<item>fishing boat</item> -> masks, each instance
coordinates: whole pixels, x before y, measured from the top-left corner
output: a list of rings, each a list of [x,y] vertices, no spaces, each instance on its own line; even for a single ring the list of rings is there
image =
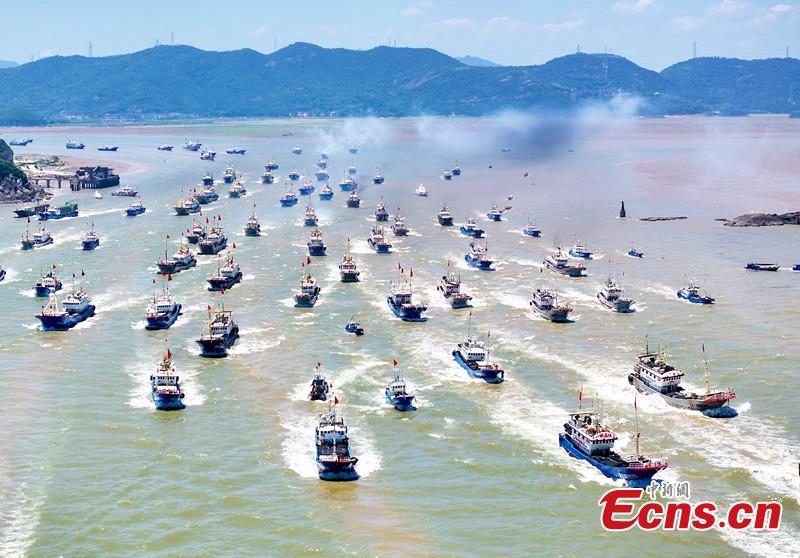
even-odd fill
[[[160,144],[157,148],[157,150],[170,152],[174,149],[174,145],[164,144]]]
[[[6,270],[0,265],[0,282],[2,282],[5,278],[7,274]]]
[[[281,196],[280,201],[280,205],[283,207],[292,207],[298,203],[298,199],[295,193],[291,189],[290,185],[286,192]]]
[[[247,192],[246,188],[244,186],[241,181],[236,181],[229,191],[229,198],[240,198],[246,196]]]
[[[81,246],[84,251],[90,251],[96,249],[100,244],[100,238],[96,233],[94,229],[94,223],[92,223],[92,227],[84,236],[81,241]]]
[[[385,239],[384,231],[381,226],[376,225],[372,227],[370,236],[367,241],[370,247],[377,253],[382,254],[386,254],[390,253],[392,245]]]
[[[559,245],[544,259],[543,263],[546,267],[556,273],[572,277],[583,277],[586,267],[582,264],[571,262],[569,258]]]
[[[260,236],[261,231],[261,227],[260,222],[255,213],[255,210],[248,219],[244,227],[245,236],[254,237]]]
[[[451,172],[452,176],[459,176],[462,174],[462,170],[458,165],[457,163],[451,168]]]
[[[307,245],[308,251],[310,256],[326,256],[327,245],[324,243],[322,231],[318,228],[311,231]]]
[[[399,207],[398,212],[395,216],[393,224],[391,225],[391,229],[394,235],[397,236],[403,237],[408,235],[409,230],[405,223],[405,221],[399,212]]]
[[[716,299],[702,292],[697,284],[695,279],[689,278],[686,285],[684,287],[677,291],[677,297],[692,303],[701,304],[714,304]]]
[[[308,196],[312,194],[316,189],[313,183],[309,181],[304,181],[302,185],[298,189],[299,194],[303,196]]]
[[[319,220],[312,206],[308,205],[307,206],[304,213],[303,221],[305,226],[312,227],[317,227],[319,223]]]
[[[128,208],[126,208],[125,213],[127,217],[136,216],[145,213],[146,209],[141,200],[136,200],[130,204]]]
[[[795,264],[792,269],[794,270],[792,271],[800,272],[800,264]]]
[[[354,317],[350,317],[352,318],[346,323],[345,328],[345,332],[359,336],[364,335],[364,330],[358,321],[356,321]]]
[[[214,179],[213,175],[209,172],[206,172],[201,179],[200,187],[210,187],[214,185]]]
[[[216,152],[212,150],[208,149],[203,149],[200,154],[200,159],[203,160],[210,161],[214,161],[216,156]]]
[[[745,265],[745,269],[753,271],[767,271],[774,272],[779,270],[779,265],[774,263],[767,263],[749,262]]]
[[[177,302],[164,283],[160,294],[154,293],[151,301],[146,308],[145,319],[146,321],[145,330],[161,330],[170,328],[178,318],[181,313],[182,305]]]
[[[638,250],[635,247],[631,247],[627,253],[628,257],[636,258],[640,259],[645,257],[644,253]]]
[[[279,165],[274,159],[270,159],[266,165],[265,166],[266,171],[271,172],[278,169]]]
[[[191,244],[198,244],[200,240],[204,239],[207,234],[207,226],[205,225],[198,224],[196,220],[193,220],[193,225],[191,229],[189,229],[186,235],[186,240]],[[208,224],[208,217],[206,217],[206,224]]]
[[[191,214],[198,213],[201,209],[200,205],[197,200],[192,194],[187,198],[181,197],[178,203],[174,208],[176,215],[181,216],[186,216]]]
[[[490,209],[487,213],[487,218],[491,221],[497,222],[502,221],[503,210],[499,208],[496,204],[493,203]]]
[[[319,479],[329,481],[348,481],[357,480],[359,476],[355,469],[358,459],[350,454],[348,429],[342,416],[336,412],[335,404],[337,400],[334,395],[334,401],[329,406],[328,412],[321,415],[320,420],[315,432],[316,461],[318,469]]]
[[[466,293],[461,291],[461,279],[460,275],[448,269],[447,274],[443,276],[437,289],[443,296],[453,309],[457,309],[466,308],[471,306],[470,302],[473,297]]]
[[[107,145],[100,146],[96,149],[99,151],[104,152],[114,152],[118,151],[119,147],[120,146],[105,144]]]
[[[471,334],[471,314],[468,329],[468,335],[465,341],[458,343],[456,348],[452,353],[454,359],[463,369],[467,371],[470,377],[482,380],[488,383],[496,384],[504,382],[505,371],[496,363],[490,362],[488,345]],[[491,334],[487,333],[487,341]]]
[[[387,297],[387,303],[390,308],[397,317],[404,321],[411,322],[423,322],[428,320],[428,317],[422,315],[428,308],[423,304],[413,302],[411,285],[408,281],[402,279],[397,282],[392,282],[391,286],[390,293]]]
[[[302,308],[310,308],[315,305],[319,297],[321,290],[317,284],[315,279],[309,272],[304,272],[299,283],[298,289],[294,293],[295,307]]]
[[[301,176],[298,170],[293,170],[288,173],[288,179],[292,181],[299,181]]]
[[[191,268],[197,264],[194,252],[184,245],[182,237],[178,250],[169,258],[167,254],[169,236],[167,236],[165,242],[164,259],[157,262],[157,266],[161,275],[172,275]]]
[[[93,195],[93,198],[96,199],[103,199],[103,194],[99,191],[95,191]]]
[[[348,152],[351,154],[357,154],[358,152],[358,148],[352,146],[348,148]]]
[[[389,213],[385,205],[382,197],[381,197],[376,207],[374,215],[375,216],[375,220],[379,222],[383,222],[388,221],[389,217]]]
[[[356,179],[352,177],[345,177],[339,184],[340,189],[346,192],[355,190],[358,186],[358,183]]]
[[[319,169],[326,170],[327,168],[327,163],[328,165],[327,159],[319,158],[321,159],[317,161],[316,165]]]
[[[28,250],[45,246],[52,244],[54,241],[48,229],[42,226],[40,226],[38,230],[34,232],[33,237],[29,236],[27,230],[21,241],[21,246],[22,250]]]
[[[572,457],[587,461],[606,476],[614,480],[621,479],[631,487],[644,488],[650,484],[654,475],[668,466],[666,461],[647,458],[641,455],[639,449],[640,434],[636,432],[634,437],[636,448],[635,454],[622,456],[613,451],[614,442],[619,438],[608,426],[603,425],[602,414],[594,410],[578,410],[570,413],[568,421],[564,425],[564,432],[559,433],[559,444]]]
[[[295,147],[292,149],[292,153],[298,155],[302,154],[303,150],[299,147]]]
[[[447,169],[442,173],[442,178],[447,181],[453,180],[452,179],[453,176],[451,170]]]
[[[234,261],[233,255],[230,251],[223,265],[221,258],[218,258],[218,268],[216,273],[206,280],[209,284],[208,291],[224,291],[228,290],[240,282],[243,276],[238,263]]]
[[[347,173],[348,175],[353,177],[357,175],[358,173],[357,168],[354,166],[349,166],[347,170]]]
[[[44,212],[38,213],[39,220],[56,220],[71,217],[77,217],[79,213],[78,208],[78,203],[74,200],[70,200],[54,208],[50,207]]]
[[[195,198],[197,202],[201,205],[206,205],[213,202],[217,201],[219,199],[219,195],[217,191],[213,186],[209,186],[195,193]]]
[[[309,400],[314,401],[326,401],[332,389],[331,385],[328,381],[322,374],[320,370],[322,364],[318,362],[312,380],[309,395]]]
[[[245,148],[237,147],[230,147],[226,149],[226,153],[232,155],[243,155],[247,152]]]
[[[342,259],[341,263],[339,265],[340,278],[341,282],[358,282],[360,279],[360,272],[357,268],[356,263],[350,251],[350,243],[348,238],[348,248]]]
[[[320,168],[314,173],[315,177],[318,181],[324,181],[328,180],[330,176],[326,169],[323,167],[321,168]]]
[[[165,411],[178,410],[185,408],[183,401],[184,395],[180,383],[180,379],[174,367],[171,351],[168,348],[165,356],[156,366],[155,372],[150,376],[151,392],[151,396],[156,409]]]
[[[26,204],[13,210],[17,218],[22,218],[31,217],[38,214],[47,212],[49,208],[49,203],[41,203],[34,205],[30,204]]]
[[[421,197],[427,197],[428,195],[427,189],[426,189],[424,185],[420,184],[414,191],[414,194]]]
[[[235,343],[239,336],[239,328],[233,317],[232,311],[221,308],[212,312],[209,305],[209,313],[208,332],[201,335],[196,341],[201,348],[201,352],[200,356],[210,358],[220,358],[228,356],[228,351]]]
[[[9,145],[14,146],[26,146],[33,142],[33,139],[26,138],[28,139],[10,139],[8,142]]]
[[[632,307],[635,301],[624,296],[623,288],[618,284],[613,276],[609,275],[602,285],[600,290],[597,294],[597,298],[603,306],[619,313],[631,313],[636,310]]]
[[[111,193],[111,196],[122,197],[134,197],[138,196],[138,191],[132,187],[126,186],[127,187],[122,187],[115,191]]]
[[[528,224],[524,228],[522,232],[525,236],[534,237],[541,237],[541,230],[536,227],[533,221],[529,219]]]
[[[385,180],[385,179],[380,169],[376,169],[376,172],[372,179],[373,184],[378,185],[384,184]]]
[[[437,215],[438,223],[442,226],[453,226],[453,216],[445,203]]]
[[[353,190],[349,195],[346,201],[346,206],[349,208],[359,208],[361,203],[358,195],[357,190]]]
[[[592,259],[592,252],[580,241],[576,241],[576,243],[571,247],[569,251],[569,255],[576,258],[587,259]]]
[[[460,228],[461,233],[469,237],[476,238],[482,238],[485,231],[477,226],[476,220],[470,216],[466,221]]]
[[[91,304],[91,300],[83,289],[74,289],[64,298],[61,307],[58,303],[57,295],[53,292],[47,305],[43,306],[40,312],[36,317],[41,323],[42,330],[47,331],[55,330],[60,331],[68,330],[94,315],[96,307]]]
[[[320,200],[327,201],[331,200],[334,196],[334,192],[332,188],[331,188],[329,184],[325,184],[321,190],[318,194]]]
[[[236,178],[236,172],[232,166],[228,166],[225,170],[223,176],[223,184],[233,184]]]
[[[213,226],[206,236],[198,243],[200,255],[215,255],[227,247],[227,238],[224,233],[224,228],[218,224]]]
[[[402,376],[399,371],[395,371],[393,376],[388,383],[385,389],[385,395],[388,402],[397,410],[403,412],[416,410],[413,404],[415,398],[414,394],[409,391],[405,380]]]
[[[705,392],[698,393],[690,392],[680,385],[685,373],[668,363],[663,344],[659,347],[659,351],[651,351],[646,339],[645,352],[638,355],[632,373],[628,375],[628,380],[640,393],[660,395],[670,406],[685,409],[699,411],[709,416],[729,416],[733,414],[730,410],[723,410],[736,396],[732,388],[725,390],[716,390],[712,389],[708,366],[703,344],[703,353],[705,365]]]
[[[491,271],[495,270],[492,267],[493,261],[487,258],[488,249],[488,245],[482,247],[471,241],[466,255],[465,253],[465,261],[471,266],[480,270]]]
[[[71,140],[68,140],[65,145],[66,149],[70,149],[81,150],[85,148],[85,144],[84,143]]]
[[[273,184],[275,180],[275,177],[272,172],[271,172],[267,170],[262,174],[261,178],[262,184]]]
[[[554,323],[565,323],[569,321],[569,315],[573,308],[567,304],[559,303],[556,291],[544,288],[537,288],[533,293],[531,301],[528,302],[531,308],[544,318]]]
[[[52,294],[62,289],[63,285],[61,281],[55,276],[55,264],[51,270],[41,276],[34,286],[34,292],[36,297],[48,297]]]
[[[186,140],[186,141],[183,146],[183,149],[194,152],[199,151],[202,145],[202,144],[196,141]]]

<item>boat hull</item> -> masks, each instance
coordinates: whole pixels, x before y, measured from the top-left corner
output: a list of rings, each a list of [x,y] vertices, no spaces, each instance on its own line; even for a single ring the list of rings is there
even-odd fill
[[[298,200],[297,199],[293,199],[289,200],[281,199],[280,201],[281,207],[291,207],[297,204]]]
[[[568,454],[577,459],[586,461],[597,469],[607,477],[616,480],[624,480],[628,486],[638,488],[646,488],[652,481],[652,477],[661,469],[655,468],[651,468],[635,469],[623,466],[615,466],[604,463],[580,451],[564,433],[559,433],[559,444]]]
[[[186,264],[182,263],[174,262],[167,263],[163,262],[159,262],[157,265],[159,272],[163,275],[172,274],[176,274],[182,271],[187,270],[191,268],[196,266],[196,260],[191,260],[191,262]]]
[[[218,253],[227,247],[227,240],[221,242],[211,243],[199,242],[199,253],[203,255],[214,255]]]
[[[141,214],[145,213],[146,209],[144,208],[140,208],[138,209],[126,209],[126,215],[130,217],[137,216]]]
[[[392,404],[395,409],[402,412],[414,411],[417,408],[413,405],[414,395],[407,395],[393,396],[387,389],[386,394],[386,398],[389,403]]]
[[[527,230],[523,230],[523,234],[526,236],[533,237],[541,237],[541,231],[539,230],[531,230],[533,231]]]
[[[181,304],[177,304],[174,310],[170,313],[160,313],[150,316],[146,316],[146,321],[145,330],[161,330],[170,328],[178,318],[181,313],[182,308]]]
[[[453,218],[451,217],[441,218],[443,217],[438,217],[438,223],[442,226],[447,226],[445,227],[453,226]]]
[[[52,315],[37,315],[36,317],[40,320],[43,331],[65,331],[77,325],[95,314],[95,305],[90,305],[83,312],[70,314],[65,313],[60,315],[50,316]]]
[[[226,290],[231,288],[242,280],[243,274],[240,272],[230,277],[216,277],[206,280],[209,284],[208,291],[220,291],[224,289]]]
[[[713,401],[707,401],[696,398],[678,395],[686,392],[679,392],[672,394],[666,394],[654,389],[644,382],[635,374],[628,374],[628,382],[635,387],[641,393],[659,395],[670,406],[682,409],[702,412],[708,416],[734,416],[737,414],[735,410],[729,406],[730,401],[729,399]]]
[[[489,370],[482,368],[476,363],[471,363],[463,358],[461,354],[458,350],[454,350],[452,354],[457,363],[473,378],[482,380],[488,383],[496,384],[504,382],[504,370]]]
[[[601,293],[598,293],[597,297],[601,304],[605,307],[618,313],[632,313],[636,310],[631,306],[633,302],[629,300],[619,301],[621,300],[613,301],[609,300],[604,297]]]
[[[704,296],[692,296],[683,290],[679,290],[677,293],[677,297],[679,298],[695,304],[714,304],[716,300],[712,297]]]
[[[85,251],[89,251],[93,250],[99,246],[101,241],[97,240],[92,240],[94,241],[82,241],[82,249]]]
[[[490,271],[494,271],[494,268],[491,268],[493,261],[488,260],[482,260],[475,258],[471,258],[469,255],[465,255],[465,261],[471,266],[479,270]]]
[[[210,358],[223,358],[228,356],[228,351],[235,343],[239,336],[239,330],[238,326],[234,326],[229,335],[225,336],[217,336],[210,338],[202,338],[195,341],[201,346],[201,357]]]
[[[584,277],[583,270],[585,269],[571,266],[565,267],[560,267],[552,264],[545,260],[545,266],[550,270],[556,273],[570,277],[576,278],[579,277]]]
[[[379,243],[375,242],[371,239],[368,239],[368,243],[375,252],[379,254],[386,254],[390,253],[391,245],[386,243]]]
[[[170,411],[177,410],[181,410],[185,408],[185,405],[182,400],[185,395],[182,393],[165,395],[167,394],[159,394],[154,391],[151,392],[152,397],[156,410]]]
[[[260,236],[260,228],[245,228],[245,236],[252,237],[256,237]]]
[[[332,200],[334,194],[332,192],[330,193],[320,193],[319,195],[319,199],[323,201],[328,201]]]
[[[360,274],[357,272],[352,273],[348,272],[340,273],[340,281],[345,283],[356,282],[360,282]]]
[[[540,316],[549,321],[555,323],[569,323],[569,312],[565,311],[557,311],[549,310],[541,308],[532,301],[529,304]]]
[[[484,231],[480,229],[468,229],[462,225],[460,228],[461,233],[468,237],[475,238],[483,238]]]
[[[308,251],[310,256],[325,256],[326,254],[327,246],[314,246],[308,245]]]
[[[34,286],[35,297],[49,297],[52,293],[56,292],[62,288],[60,287],[52,288],[44,286],[39,285]]]
[[[338,482],[345,481],[352,481],[357,480],[359,476],[355,469],[355,465],[358,461],[356,457],[349,460],[340,460],[335,462],[327,461],[320,461],[319,456],[317,459],[318,473],[321,480]]]
[[[424,322],[428,320],[428,317],[423,316],[422,314],[427,308],[423,306],[404,307],[395,305],[392,300],[391,296],[387,296],[387,303],[390,308],[397,317],[404,321],[411,322]]]

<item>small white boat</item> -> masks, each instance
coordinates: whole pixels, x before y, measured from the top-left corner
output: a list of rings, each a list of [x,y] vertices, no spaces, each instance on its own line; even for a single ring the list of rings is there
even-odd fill
[[[96,190],[93,196],[96,199],[103,199],[103,196],[101,192],[97,191]]]
[[[427,189],[426,189],[424,185],[420,184],[414,191],[414,194],[421,197],[427,197],[428,195]]]

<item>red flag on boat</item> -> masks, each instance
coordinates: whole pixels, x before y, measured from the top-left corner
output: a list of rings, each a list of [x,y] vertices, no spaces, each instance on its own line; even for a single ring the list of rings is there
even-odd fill
[[[701,344],[701,348],[702,352],[705,352],[704,344],[705,343]]]
[[[489,338],[491,334],[491,333],[489,330],[487,333],[487,338]]]
[[[307,258],[307,264],[309,264],[309,266],[312,262],[311,258],[309,255]]]
[[[579,393],[579,401],[582,401],[582,388],[581,386]]]
[[[157,283],[156,282],[155,278],[153,278],[152,281],[153,284]]]
[[[338,395],[334,395],[334,404],[337,405],[341,402],[340,401],[338,397]]]
[[[321,366],[321,362],[318,361],[317,364],[317,368],[320,368]]]
[[[398,361],[396,360],[397,359],[393,360],[393,365],[396,366],[398,365]]]
[[[91,227],[94,228],[95,226],[95,225],[93,221],[92,220]]]
[[[236,246],[235,241],[232,246],[233,249],[236,249]]]
[[[81,275],[82,277],[86,275],[85,274],[84,270],[81,270]]]
[[[206,220],[206,224],[209,224],[209,219],[207,215]]]
[[[171,272],[169,275],[168,273],[168,277],[167,280],[170,281],[172,280]]]
[[[167,359],[169,362],[172,358],[172,355],[170,350],[168,348],[167,353]]]
[[[218,215],[218,221],[221,221],[222,219],[221,215]]]
[[[221,288],[221,295],[224,295],[225,293],[224,287],[222,290]]]
[[[31,221],[30,217],[27,217],[27,223],[30,223]]]
[[[72,276],[73,279],[77,278],[76,277],[76,275],[73,271]]]
[[[638,410],[637,401],[636,395],[634,398],[634,409],[637,410]]]
[[[451,267],[451,262],[448,258],[447,262],[447,266],[450,267]]]
[[[207,309],[210,313],[211,309],[211,305],[207,305]]]
[[[301,262],[301,267],[304,268],[305,266],[305,262]]]
[[[413,268],[414,267],[410,268],[410,277],[413,277]]]
[[[170,235],[168,233],[166,236],[167,241],[168,240],[170,239]]]

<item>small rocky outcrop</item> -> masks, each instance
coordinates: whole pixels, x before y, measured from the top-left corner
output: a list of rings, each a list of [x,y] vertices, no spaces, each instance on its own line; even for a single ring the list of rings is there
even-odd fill
[[[724,226],[741,227],[781,226],[784,225],[800,225],[800,211],[781,214],[752,213],[741,215],[732,219],[726,220]]]
[[[665,221],[684,220],[688,218],[685,216],[654,216],[652,217],[646,217],[640,218],[641,221],[654,222]]]
[[[0,203],[14,203],[34,201],[45,197],[44,190],[30,183],[25,173],[14,164],[13,159],[14,155],[12,149],[8,146],[4,140],[0,139]]]

